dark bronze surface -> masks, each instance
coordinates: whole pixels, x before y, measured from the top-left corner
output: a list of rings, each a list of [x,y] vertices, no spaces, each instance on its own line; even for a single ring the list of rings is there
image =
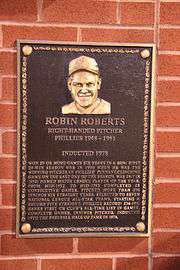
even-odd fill
[[[152,86],[152,62],[154,46],[149,45],[128,45],[116,46],[63,44],[20,41],[18,47],[18,70],[19,74],[18,113],[18,176],[17,215],[17,235],[28,237],[63,235],[68,236],[90,236],[137,235],[142,234],[147,235],[149,228],[148,214],[150,201],[151,161],[151,150],[150,135],[152,117],[151,108]]]

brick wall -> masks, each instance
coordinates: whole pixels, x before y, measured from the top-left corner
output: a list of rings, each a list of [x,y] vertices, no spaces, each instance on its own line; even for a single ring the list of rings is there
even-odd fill
[[[180,265],[180,168],[180,50],[180,10],[180,0],[116,0],[37,0],[26,1],[21,0],[0,0],[0,7],[0,152],[0,239],[1,245],[0,270],[87,270],[180,270]],[[149,239],[137,237],[133,238],[75,238],[29,239],[15,239],[15,197],[16,175],[16,46],[16,39],[26,39],[64,41],[131,42],[156,43],[158,49],[156,67],[156,92],[157,98],[156,121],[156,142],[155,165],[156,169],[154,181],[153,196],[153,224],[152,233]]]

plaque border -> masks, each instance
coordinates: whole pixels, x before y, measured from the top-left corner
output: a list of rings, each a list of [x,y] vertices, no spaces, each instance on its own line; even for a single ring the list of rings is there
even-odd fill
[[[83,42],[75,42],[34,40],[18,39],[17,42],[17,173],[16,212],[16,236],[20,238],[31,238],[66,237],[150,237],[152,230],[151,218],[152,208],[152,188],[154,176],[154,171],[155,151],[154,153],[155,145],[154,133],[155,131],[155,80],[156,65],[155,67],[156,59],[156,47],[155,43],[115,43]],[[23,199],[25,195],[20,193],[20,185],[21,181],[20,176],[20,138],[21,134],[20,131],[21,127],[20,118],[20,100],[21,80],[20,73],[21,75],[20,54],[20,44],[30,44],[59,45],[57,44],[66,46],[71,45],[82,45],[89,46],[87,45],[101,46],[101,47],[105,46],[114,47],[112,46],[120,47],[124,46],[133,47],[139,47],[152,48],[152,61],[151,76],[150,80],[151,84],[151,88],[149,88],[151,92],[150,99],[151,97],[150,114],[150,123],[149,150],[149,165],[148,198],[148,207],[147,211],[148,219],[148,229],[147,233],[135,232],[125,232],[119,233],[110,232],[76,233],[52,233],[50,227],[48,233],[32,234],[33,233],[21,234],[19,233],[20,219],[20,210],[24,211],[20,207],[20,195]],[[26,83],[24,80],[24,89],[26,89]],[[25,107],[27,106],[27,102],[25,102]],[[27,99],[26,95],[24,99]],[[26,132],[26,130],[23,131]]]

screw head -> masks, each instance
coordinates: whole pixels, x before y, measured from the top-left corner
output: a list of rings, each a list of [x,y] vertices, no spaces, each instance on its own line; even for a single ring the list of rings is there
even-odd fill
[[[136,225],[137,230],[141,232],[143,232],[144,231],[146,227],[144,223],[142,222],[138,222]]]
[[[21,227],[21,231],[25,234],[30,232],[31,230],[31,225],[28,223],[24,223]]]
[[[23,52],[25,56],[27,56],[31,54],[33,50],[31,46],[27,45],[25,45],[22,49]]]
[[[149,57],[150,55],[150,51],[147,49],[143,49],[145,50],[141,51],[141,53],[140,53],[142,58],[144,58],[144,59]]]

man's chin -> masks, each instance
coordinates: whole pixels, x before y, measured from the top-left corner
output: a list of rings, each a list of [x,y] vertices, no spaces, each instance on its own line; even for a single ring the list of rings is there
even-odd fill
[[[83,108],[87,108],[92,105],[91,104],[91,103],[78,103],[79,106]]]
[[[81,101],[77,101],[77,104],[80,106],[85,108],[91,106],[92,102],[91,104],[91,101],[87,100],[82,101],[81,99]]]

